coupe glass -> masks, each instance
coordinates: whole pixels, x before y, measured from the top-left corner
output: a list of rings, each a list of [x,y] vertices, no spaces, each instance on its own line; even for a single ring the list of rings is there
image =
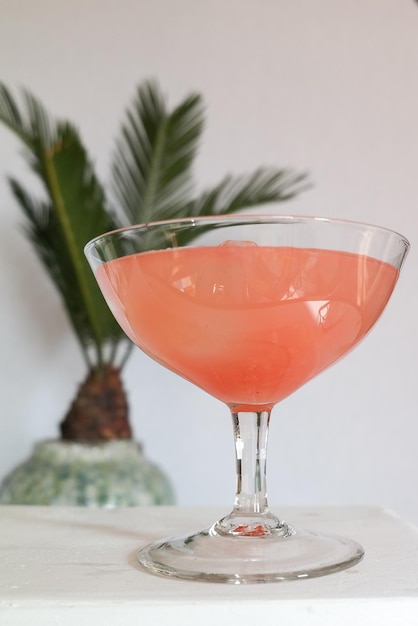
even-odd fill
[[[406,239],[396,232],[365,224],[314,217],[241,215],[182,219],[138,225],[105,234],[88,243],[85,251],[99,285],[116,319],[133,342],[153,359],[225,403],[232,414],[236,462],[236,495],[232,512],[205,529],[191,535],[165,539],[140,549],[138,561],[151,572],[171,577],[238,584],[312,577],[338,571],[359,562],[364,549],[353,540],[296,529],[269,511],[266,487],[267,438],[271,410],[276,404],[346,354],[367,334],[382,312],[394,288],[409,245]]]

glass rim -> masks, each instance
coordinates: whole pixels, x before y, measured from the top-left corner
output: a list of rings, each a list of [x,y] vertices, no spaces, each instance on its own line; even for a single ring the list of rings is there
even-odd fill
[[[406,253],[411,245],[409,240],[397,230],[362,221],[330,217],[302,215],[276,214],[243,214],[236,213],[232,214],[225,214],[205,216],[192,216],[175,218],[164,220],[158,220],[134,224],[114,229],[103,233],[93,238],[86,243],[84,247],[85,255],[100,241],[108,237],[137,230],[152,228],[160,226],[189,224],[193,226],[203,225],[221,221],[222,222],[255,224],[260,223],[283,224],[317,222],[328,223],[334,225],[343,225],[361,228],[361,227],[397,237],[404,243]]]

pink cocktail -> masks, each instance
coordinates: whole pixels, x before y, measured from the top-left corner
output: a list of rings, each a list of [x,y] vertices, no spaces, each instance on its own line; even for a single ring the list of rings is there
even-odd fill
[[[136,226],[99,237],[87,246],[87,254],[103,293],[115,317],[131,340],[151,357],[228,405],[233,418],[237,467],[237,490],[233,511],[207,529],[187,537],[174,538],[141,549],[139,562],[152,571],[170,576],[227,582],[255,582],[320,575],[350,566],[362,558],[362,548],[350,540],[316,535],[293,528],[269,512],[266,493],[265,466],[270,411],[275,405],[348,352],[365,336],[382,312],[394,288],[409,244],[403,237],[391,231],[362,224],[313,218],[239,216],[176,221]]]
[[[398,270],[390,264],[362,255],[333,251],[225,243],[217,247],[183,248],[135,254],[113,260],[99,267],[95,276],[115,316],[126,333],[144,352],[237,410],[260,410],[270,408],[343,355],[363,338],[388,300],[398,276]]]

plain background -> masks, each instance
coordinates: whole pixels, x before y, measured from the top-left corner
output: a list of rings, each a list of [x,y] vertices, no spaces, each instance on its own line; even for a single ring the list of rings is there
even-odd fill
[[[289,204],[277,207],[283,213],[332,216],[375,223],[403,232],[412,242],[412,249],[392,299],[378,325],[355,352],[276,407],[272,421],[268,466],[270,502],[276,505],[382,505],[418,523],[417,327],[418,149],[418,4],[410,0],[133,0],[0,0],[0,79],[12,88],[27,87],[56,115],[76,122],[105,182],[112,148],[124,112],[138,84],[147,77],[157,78],[173,106],[193,90],[203,94],[207,107],[208,122],[195,174],[201,188],[218,181],[226,172],[250,172],[260,165],[290,166],[310,173],[313,188]],[[22,233],[23,220],[5,181],[8,173],[30,182],[18,143],[0,126],[0,349],[0,477],[28,456],[36,440],[57,437],[59,422],[84,375],[82,360],[56,293]],[[234,485],[232,431],[226,407],[158,366],[136,351],[124,372],[136,437],[143,442],[147,455],[165,469],[175,485],[179,505],[232,505]]]

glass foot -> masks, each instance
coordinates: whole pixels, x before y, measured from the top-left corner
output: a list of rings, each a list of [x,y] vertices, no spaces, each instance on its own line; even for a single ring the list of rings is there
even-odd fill
[[[283,522],[272,532],[264,533],[261,525],[243,533],[224,533],[218,523],[207,529],[189,536],[166,539],[146,546],[138,552],[138,559],[141,565],[153,573],[174,578],[235,584],[258,583],[290,580],[316,577],[342,570],[356,564],[363,556],[364,552],[361,546],[352,540],[330,535],[324,535],[293,528]]]

